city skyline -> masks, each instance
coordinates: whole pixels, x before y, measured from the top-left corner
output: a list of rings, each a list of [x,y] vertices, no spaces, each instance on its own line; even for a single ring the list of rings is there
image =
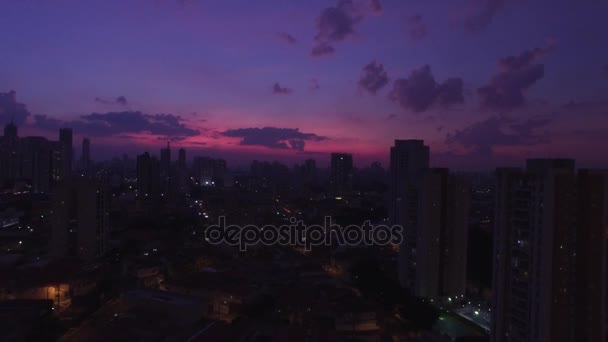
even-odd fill
[[[444,1],[364,0],[0,0],[0,277],[0,341],[225,341],[608,342],[608,117],[608,36],[605,29],[608,0],[460,0]]]
[[[497,166],[520,166],[527,157],[569,157],[583,167],[608,167],[605,159],[594,151],[608,146],[604,132],[608,127],[608,60],[607,37],[601,34],[605,4],[595,0],[581,5],[559,0],[550,4],[493,0],[484,2],[461,1],[445,6],[387,1],[334,1],[238,3],[241,13],[233,10],[234,5],[215,1],[108,1],[92,5],[66,0],[60,4],[7,1],[0,16],[0,36],[8,45],[0,59],[0,125],[15,120],[21,136],[40,135],[55,139],[58,128],[72,127],[76,143],[90,137],[92,160],[108,159],[126,152],[132,157],[148,150],[154,154],[170,139],[175,149],[186,148],[189,154],[224,158],[232,165],[247,165],[252,159],[277,160],[291,164],[313,158],[327,165],[333,152],[352,153],[355,165],[363,166],[377,160],[388,166],[388,148],[395,139],[423,139],[432,148],[431,165],[460,170],[490,170]]]

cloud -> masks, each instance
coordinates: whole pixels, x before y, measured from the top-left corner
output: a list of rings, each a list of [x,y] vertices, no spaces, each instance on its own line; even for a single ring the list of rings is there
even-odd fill
[[[398,117],[397,116],[397,115],[393,113],[394,114],[389,114],[387,118],[387,120],[392,120]]]
[[[374,94],[388,83],[389,78],[382,64],[378,64],[375,60],[367,64],[363,69],[363,74],[358,82],[359,86],[367,91],[372,94]]]
[[[310,80],[309,85],[309,89],[315,91],[313,90],[318,90],[320,89],[320,85],[318,81],[318,80],[313,78],[313,79]]]
[[[297,41],[292,35],[285,32],[278,32],[277,34],[280,39],[287,43],[291,45],[293,45],[297,43]]]
[[[557,47],[557,41],[555,40],[551,39],[546,42],[544,46],[535,48],[525,51],[519,56],[511,56],[503,58],[499,60],[499,66],[502,70],[507,71],[524,68],[553,52]]]
[[[320,56],[330,55],[334,53],[335,49],[330,45],[324,42],[323,42],[314,46],[311,51],[311,55],[319,57]]]
[[[585,113],[586,114],[598,114],[603,115],[608,113],[608,101],[604,100],[586,101],[576,101],[572,100],[562,105],[561,108],[565,110],[574,110],[579,112],[579,114]]]
[[[478,11],[465,19],[465,27],[468,31],[472,32],[476,32],[480,31],[484,29],[490,25],[494,18],[505,6],[507,0],[483,0],[483,4],[480,6]]]
[[[305,133],[301,132],[296,128],[287,128],[265,127],[263,128],[244,128],[228,130],[221,133],[224,136],[238,138],[242,138],[239,145],[254,146],[262,146],[277,149],[287,149],[303,151],[305,146],[306,141],[321,141],[329,139],[312,133]]]
[[[18,125],[25,123],[30,113],[27,109],[25,104],[17,102],[16,97],[16,92],[11,90],[11,91],[4,93],[0,92],[0,120],[1,120],[0,124],[5,124],[11,122],[11,121]]]
[[[463,80],[460,78],[447,78],[443,83],[438,86],[438,90],[437,97],[438,101],[441,105],[448,106],[455,104],[464,103],[463,88]]]
[[[159,135],[173,139],[177,139],[200,135],[199,131],[188,127],[184,124],[181,117],[173,114],[147,114],[137,111],[94,113],[80,116],[77,120],[66,121],[60,120],[43,115],[34,115],[35,121],[34,125],[44,129],[55,130],[61,127],[71,127],[77,133],[93,136],[104,136],[125,134],[142,133],[148,132],[154,135]]]
[[[273,94],[278,94],[285,95],[290,94],[294,91],[291,89],[286,87],[282,87],[279,83],[275,83],[272,88]]]
[[[186,140],[189,137],[185,136],[169,136],[171,137],[163,136],[159,136],[155,139],[159,140],[164,141],[178,142]]]
[[[128,103],[125,97],[124,96],[120,96],[116,98],[116,103],[117,103],[123,106],[127,106]]]
[[[407,25],[410,37],[413,39],[418,40],[424,38],[427,34],[426,24],[424,23],[421,15],[415,15],[407,18]]]
[[[430,66],[426,65],[418,69],[413,70],[408,78],[398,79],[394,81],[392,90],[389,96],[393,101],[399,104],[402,108],[416,112],[424,112],[432,106],[438,104],[445,106],[450,106],[456,104],[464,103],[463,88],[463,82],[461,78],[452,78],[448,79],[441,84],[437,83],[432,75]]]
[[[547,116],[537,116],[524,121],[519,121],[502,116],[494,116],[471,125],[446,136],[446,144],[458,144],[466,147],[471,148],[483,155],[491,155],[495,146],[518,146],[522,145],[529,146],[548,142],[546,134],[538,131],[552,122],[552,118]]]
[[[501,58],[498,62],[498,71],[490,81],[488,85],[478,88],[477,92],[481,99],[481,105],[485,108],[497,110],[510,110],[525,105],[526,101],[524,91],[531,86],[544,77],[544,65],[537,63],[540,59],[549,54],[555,49],[557,45],[555,41],[548,41],[545,46],[528,50],[517,56],[512,56]]]
[[[317,22],[318,32],[314,39],[321,41],[342,41],[355,33],[354,28],[361,18],[355,14],[354,5],[351,0],[339,0],[337,6],[325,8],[322,12]]]
[[[317,19],[317,33],[314,38],[316,43],[311,52],[312,56],[321,56],[330,54],[335,51],[331,44],[342,41],[351,36],[355,35],[355,26],[362,20],[362,14],[356,9],[352,0],[338,0],[337,5],[325,8],[321,13]]]
[[[369,0],[369,5],[370,11],[374,14],[378,14],[382,13],[383,8],[381,2],[380,4],[380,0]]]
[[[608,105],[608,101],[604,100],[588,101],[577,101],[571,100],[571,101],[562,105],[563,110],[564,109],[582,109],[587,110],[592,109],[596,109],[600,108],[605,109]]]
[[[94,100],[95,102],[107,105],[113,105],[115,104],[126,107],[128,104],[127,98],[123,96],[119,96],[112,100],[107,100],[102,98],[96,97]]]

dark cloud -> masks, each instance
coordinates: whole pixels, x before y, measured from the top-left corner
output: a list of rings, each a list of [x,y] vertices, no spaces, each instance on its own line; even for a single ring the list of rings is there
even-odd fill
[[[265,127],[263,128],[244,128],[228,130],[221,133],[223,136],[241,138],[240,145],[262,146],[270,148],[281,149],[290,149],[299,151],[303,151],[305,146],[305,141],[322,141],[328,138],[311,133],[304,133],[299,131],[299,129],[287,128]]]
[[[273,94],[279,94],[283,95],[290,94],[294,91],[291,89],[286,87],[282,87],[279,83],[275,83],[272,88]]]
[[[572,100],[562,105],[561,108],[565,110],[576,110],[580,112],[583,112],[587,114],[603,114],[608,113],[608,101],[604,100],[586,101],[576,101]]]
[[[596,100],[574,101],[570,101],[562,105],[556,112],[564,117],[576,117],[580,120],[586,120],[587,118],[600,117],[608,117],[608,100],[598,99]]]
[[[389,96],[395,102],[405,109],[411,110],[415,112],[421,112],[425,111],[435,104],[439,104],[444,106],[448,106],[464,102],[463,89],[463,81],[459,78],[451,78],[440,84],[437,83],[432,75],[430,66],[426,65],[418,69],[413,70],[408,78],[394,80],[393,88]]]
[[[335,49],[330,45],[324,42],[321,42],[314,46],[311,51],[311,55],[314,56],[321,56],[330,55],[334,53]]]
[[[410,37],[417,40],[425,37],[427,33],[426,25],[423,21],[422,15],[415,15],[407,18],[407,25]]]
[[[524,52],[518,56],[511,56],[500,59],[498,63],[500,69],[504,71],[508,71],[525,68],[529,66],[533,63],[548,55],[554,51],[557,47],[557,42],[554,40],[548,40],[544,46],[531,49]]]
[[[25,123],[30,113],[27,109],[25,104],[17,102],[16,97],[16,91],[10,91],[5,93],[0,92],[0,124],[5,124],[11,122],[11,121],[18,125]]]
[[[354,27],[359,21],[361,17],[355,14],[354,3],[350,0],[339,0],[336,7],[329,7],[323,10],[320,15],[317,22],[318,33],[315,37],[316,40],[321,41],[341,41],[354,34]]]
[[[557,45],[554,41],[550,41],[543,47],[528,50],[518,56],[511,56],[503,58],[498,61],[498,71],[490,81],[488,85],[481,87],[477,91],[481,99],[481,105],[486,108],[497,110],[509,110],[523,106],[526,102],[524,91],[531,86],[544,77],[544,65],[536,63],[542,58],[553,51]]]
[[[437,97],[438,101],[441,105],[448,106],[452,104],[464,103],[463,88],[463,80],[460,78],[449,78],[442,83],[442,84],[438,86],[438,93]]]
[[[128,104],[127,98],[123,96],[119,96],[112,100],[107,100],[102,98],[96,97],[94,100],[95,102],[107,105],[113,105],[115,104],[126,107]]]
[[[535,145],[548,142],[545,132],[538,132],[552,122],[552,117],[536,117],[523,121],[519,121],[502,116],[494,116],[471,125],[446,136],[446,143],[463,145],[468,148],[474,148],[475,151],[483,155],[491,155],[494,146],[524,146]]]
[[[381,3],[380,0],[369,0],[369,5],[370,11],[374,14],[378,14],[382,13],[383,8]]]
[[[397,115],[393,113],[394,114],[389,114],[387,118],[387,120],[392,120],[398,117],[397,116]]]
[[[525,105],[525,98],[522,91],[531,86],[544,77],[544,65],[538,64],[523,69],[510,72],[503,72],[493,78],[489,85],[479,88],[478,93],[481,98],[482,106],[487,108],[499,110],[508,110]]]
[[[284,32],[280,32],[278,33],[277,33],[280,39],[289,44],[293,45],[297,43],[297,41],[291,34]]]
[[[320,88],[320,86],[318,80],[313,78],[313,79],[310,80],[309,85],[309,89],[312,90],[319,90]]]
[[[482,5],[477,12],[465,19],[465,27],[468,31],[475,32],[480,31],[484,29],[490,25],[494,18],[505,6],[506,0],[484,0]]]
[[[96,113],[80,116],[78,120],[64,121],[42,115],[35,115],[35,125],[41,128],[55,130],[61,127],[71,127],[78,133],[93,136],[105,136],[148,132],[154,135],[159,135],[173,139],[178,139],[181,137],[187,137],[199,135],[199,131],[188,127],[184,124],[181,117],[173,114],[147,114],[135,111]]]
[[[35,126],[46,129],[52,130],[56,130],[62,127],[66,127],[64,125],[65,122],[61,120],[54,118],[49,117],[46,115],[34,115],[34,118]]]
[[[178,142],[186,140],[189,137],[185,136],[169,136],[171,137],[163,136],[159,136],[155,139],[159,140],[164,141]]]
[[[355,34],[355,26],[361,21],[362,16],[356,9],[352,0],[338,0],[336,7],[328,7],[323,10],[317,20],[317,33],[314,38],[316,43],[311,52],[312,56],[321,56],[330,54],[335,51],[331,43],[340,42]]]
[[[378,64],[375,60],[367,64],[363,69],[363,73],[358,83],[360,87],[372,94],[374,94],[388,83],[389,78],[382,64]]]
[[[128,103],[125,97],[124,96],[120,96],[116,98],[116,103],[117,103],[123,106],[127,106],[128,104]]]

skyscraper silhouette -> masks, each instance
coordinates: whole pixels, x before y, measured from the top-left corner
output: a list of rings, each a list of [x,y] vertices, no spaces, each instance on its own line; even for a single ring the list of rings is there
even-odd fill
[[[395,144],[390,150],[390,176],[389,219],[392,224],[401,225],[404,229],[404,239],[400,247],[398,268],[400,284],[414,293],[415,288],[416,268],[416,249],[418,222],[418,214],[420,187],[423,178],[429,167],[429,147],[421,140],[395,140]]]

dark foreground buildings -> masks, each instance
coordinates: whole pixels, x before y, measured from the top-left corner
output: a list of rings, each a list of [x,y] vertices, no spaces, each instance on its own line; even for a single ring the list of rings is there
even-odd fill
[[[425,298],[437,298],[451,296],[461,296],[465,293],[466,280],[468,218],[470,206],[471,186],[466,179],[450,173],[446,168],[429,168],[429,147],[421,140],[396,140],[391,150],[391,184],[389,206],[389,214],[391,223],[404,226],[405,238],[400,247],[399,256],[399,279],[402,286],[411,294]]]
[[[498,342],[607,341],[608,277],[608,172],[593,170],[576,170],[573,159],[530,159],[525,169],[497,169],[494,205],[494,257],[489,246],[486,259],[494,262],[493,292],[484,298],[473,290],[467,275],[471,202],[471,178],[444,168],[430,168],[430,148],[421,140],[396,140],[390,152],[390,187],[362,189],[362,178],[385,179],[381,166],[373,164],[369,170],[356,170],[351,154],[332,153],[330,169],[320,169],[312,159],[292,171],[282,163],[253,162],[249,173],[230,174],[224,160],[193,156],[190,168],[183,148],[173,163],[169,146],[161,151],[160,158],[144,152],[129,168],[127,157],[118,165],[91,162],[89,139],[83,139],[79,172],[73,172],[72,131],[62,128],[57,142],[41,137],[18,137],[16,125],[8,124],[0,141],[0,178],[4,191],[2,255],[0,269],[0,300],[9,310],[38,308],[48,300],[57,317],[71,317],[74,307],[106,307],[89,317],[73,340],[106,332],[109,338],[130,328],[135,335],[159,328],[158,334],[198,336],[203,340],[227,340],[209,334],[221,326],[222,334],[300,328],[300,335],[316,341],[310,326],[342,336],[393,334],[394,340],[452,341],[429,327],[407,326],[428,307],[437,309],[444,318],[462,316],[461,305],[468,303],[471,317],[485,316],[480,336],[490,330],[487,302],[492,302],[491,340]],[[396,246],[375,250],[373,266],[379,269],[369,283],[378,288],[361,287],[373,295],[367,298],[351,288],[358,283],[348,269],[368,251],[365,246],[320,250],[318,254],[283,247],[253,248],[245,255],[229,246],[204,245],[200,234],[221,215],[240,224],[284,223],[292,216],[312,221],[330,214],[338,221],[366,219],[404,226],[406,239],[399,247],[399,266],[395,268]],[[185,314],[168,325],[156,325],[173,305]],[[425,303],[413,309],[387,289]],[[262,301],[270,309],[265,320],[255,311],[248,312]],[[35,306],[14,300],[45,300]],[[483,223],[488,236],[492,236],[490,219]],[[192,331],[182,331],[184,321],[192,325]],[[132,309],[142,315],[146,319],[133,319]],[[408,339],[414,335],[426,335],[427,339]],[[155,303],[161,306],[158,311],[149,310]],[[197,310],[185,311],[180,304]],[[410,318],[401,314],[412,310]],[[236,328],[244,322],[249,328]]]
[[[607,199],[608,173],[599,171],[575,170],[574,160],[550,159],[528,160],[526,169],[497,169],[498,183],[496,201],[494,288],[492,340],[496,342],[569,341],[606,341],[607,317],[606,312],[607,304],[607,245],[608,203]]]

